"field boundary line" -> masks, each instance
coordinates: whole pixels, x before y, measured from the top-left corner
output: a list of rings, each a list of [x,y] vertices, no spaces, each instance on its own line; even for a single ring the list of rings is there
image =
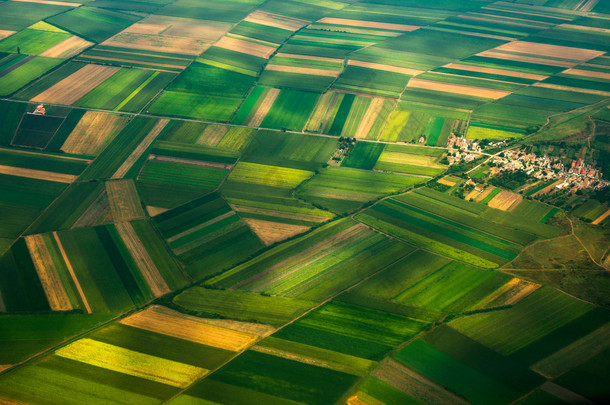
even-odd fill
[[[54,231],[53,236],[57,244],[63,259],[70,274],[72,279],[74,282],[80,296],[86,308],[87,313],[91,314],[92,312],[91,308],[88,302],[83,290],[71,264],[66,252],[60,239],[56,231]]]

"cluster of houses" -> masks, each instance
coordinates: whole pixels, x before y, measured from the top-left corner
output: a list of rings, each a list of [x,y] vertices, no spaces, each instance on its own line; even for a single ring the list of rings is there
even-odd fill
[[[597,169],[588,164],[584,163],[581,159],[573,160],[569,168],[564,165],[559,158],[550,159],[547,155],[540,157],[532,153],[527,153],[521,150],[509,150],[498,156],[494,156],[493,161],[496,167],[492,167],[492,175],[505,171],[523,170],[530,176],[540,180],[550,181],[551,180],[557,180],[555,187],[559,189],[568,188],[574,191],[581,189],[600,189],[610,185],[610,182],[603,179],[603,174]]]

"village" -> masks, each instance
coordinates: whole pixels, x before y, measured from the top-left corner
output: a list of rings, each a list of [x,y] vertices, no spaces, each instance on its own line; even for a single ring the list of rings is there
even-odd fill
[[[565,165],[559,157],[551,158],[546,155],[538,156],[521,149],[515,149],[504,151],[492,156],[490,162],[492,176],[504,172],[511,172],[522,170],[531,177],[540,180],[547,181],[556,180],[554,188],[561,189],[569,188],[573,192],[580,190],[598,190],[609,186],[610,182],[603,179],[603,173],[593,166],[580,159],[572,160],[569,165]],[[449,153],[447,158],[450,166],[457,163],[474,161],[482,151],[481,145],[472,140],[452,135],[448,142]],[[487,149],[491,147],[497,148],[506,145],[505,141],[487,145]]]

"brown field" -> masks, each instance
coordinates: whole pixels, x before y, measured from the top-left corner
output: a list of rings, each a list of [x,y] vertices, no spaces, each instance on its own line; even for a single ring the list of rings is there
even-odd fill
[[[89,64],[74,73],[38,95],[30,100],[36,102],[58,104],[72,104],[84,96],[107,79],[116,73],[121,68]]]
[[[227,132],[229,127],[221,125],[217,125],[211,124],[206,127],[203,132],[198,138],[195,142],[195,144],[200,145],[205,145],[213,147],[217,146],[217,145]]]
[[[268,246],[272,244],[289,238],[304,232],[310,229],[311,227],[286,224],[262,220],[250,219],[244,219],[244,220],[261,240],[264,244]]]
[[[384,99],[380,98],[372,98],[367,110],[365,113],[363,118],[360,122],[355,134],[355,138],[362,139],[366,138],[382,108],[384,103]]]
[[[278,53],[274,56],[278,57],[282,57],[296,59],[310,60],[321,61],[333,62],[337,63],[341,63],[345,60],[344,59],[325,57],[321,57],[305,55],[294,54],[282,53]]]
[[[474,200],[477,202],[479,202],[486,198],[486,197],[496,188],[492,186],[488,186],[482,193],[478,195],[478,197]]]
[[[570,60],[584,61],[589,60],[604,54],[603,51],[590,50],[586,49],[562,46],[522,41],[513,41],[499,46],[493,49],[500,51],[514,52],[545,57],[562,58]]]
[[[258,346],[253,346],[250,350],[298,362],[315,366],[329,369],[357,376],[362,376],[363,372],[358,372],[347,366],[317,358],[305,356],[273,348]]]
[[[445,185],[452,187],[456,185],[458,183],[449,180],[445,178],[443,178],[438,180],[437,179],[437,183]]]
[[[250,22],[291,31],[296,31],[308,23],[309,21],[261,11],[257,10],[248,15],[244,20]]]
[[[279,94],[280,90],[275,88],[271,88],[265,95],[264,98],[255,113],[252,117],[248,123],[248,126],[253,127],[259,127],[260,125],[271,108],[276,99]]]
[[[74,309],[64,288],[50,253],[42,235],[31,235],[25,237],[26,244],[42,286],[52,311],[68,311]]]
[[[462,64],[456,63],[449,63],[443,67],[449,68],[475,72],[487,73],[506,76],[529,79],[534,80],[543,80],[549,77],[548,76],[535,74],[526,73],[515,71],[502,69],[488,68],[476,66]]]
[[[599,27],[584,26],[580,25],[567,24],[563,24],[560,26],[567,28],[579,30],[592,31],[596,32],[605,33],[605,34],[610,33],[610,29],[603,28]]]
[[[148,213],[151,217],[153,217],[169,210],[170,209],[165,208],[150,206],[146,206],[146,209]]]
[[[204,323],[215,326],[235,331],[242,332],[260,337],[265,337],[270,335],[276,331],[275,327],[269,325],[250,322],[244,322],[226,319],[198,318]]]
[[[488,206],[490,207],[499,209],[505,211],[511,211],[515,207],[523,200],[523,196],[506,190],[501,190],[494,198],[489,201]]]
[[[335,92],[329,91],[320,97],[314,110],[310,117],[308,122],[306,126],[307,131],[319,132],[321,128],[322,122],[330,104],[332,98]]]
[[[57,244],[63,259],[79,294],[84,305],[86,309],[87,313],[93,313],[89,305],[86,297],[78,279],[76,275],[69,259],[66,253],[62,243],[56,231],[54,231],[53,236]]]
[[[593,221],[592,220],[592,225],[596,225],[600,223],[605,220],[609,215],[610,217],[610,209],[608,209],[608,210]]]
[[[72,36],[66,40],[48,49],[39,55],[40,56],[66,59],[76,55],[80,53],[94,44],[83,39],[77,36]]]
[[[610,73],[607,73],[595,71],[572,68],[573,69],[568,69],[565,71],[561,73],[566,74],[581,76],[610,80]]]
[[[119,168],[112,177],[114,179],[119,179],[123,177],[135,163],[144,153],[163,129],[169,123],[169,119],[159,119],[157,123],[149,133]]]
[[[238,205],[234,205],[233,207],[236,211],[241,212],[258,214],[277,217],[280,218],[288,218],[295,219],[318,222],[324,222],[330,218],[326,217],[309,214],[290,212],[276,211],[278,210],[253,207]]]
[[[1,30],[0,31],[0,39],[3,39],[15,33],[17,31]]]
[[[264,45],[250,41],[224,36],[214,44],[214,46],[246,54],[268,59],[275,51],[276,47]]]
[[[153,160],[169,162],[206,167],[211,167],[224,169],[229,170],[234,166],[226,163],[210,162],[190,159],[173,157],[168,156],[154,155],[150,155],[148,160]]]
[[[112,140],[117,133],[125,126],[128,120],[127,116],[102,112],[91,111],[87,111],[62,146],[61,150],[67,153],[95,156],[99,154]]]
[[[502,52],[494,50],[490,50],[488,51],[484,51],[477,54],[479,56],[508,60],[521,62],[541,64],[552,66],[565,67],[572,67],[578,63],[576,62],[572,62],[549,59],[532,56],[518,55],[507,53]]]
[[[146,217],[142,206],[134,181],[130,179],[123,180],[107,181],[105,186],[113,218],[115,223],[129,221]]]
[[[482,88],[473,86],[433,81],[424,79],[411,78],[407,87],[416,88],[459,94],[468,95],[492,99],[499,99],[511,93],[510,91]]]
[[[567,86],[544,83],[534,83],[533,86],[546,88],[558,90],[562,90],[582,93],[598,95],[606,97],[610,97],[610,92],[606,91],[596,90],[577,87],[573,87]]]
[[[134,260],[142,275],[151,289],[155,297],[161,296],[171,291],[148,252],[144,246],[130,223],[123,222],[115,225],[117,230]]]
[[[298,74],[302,74],[319,76],[323,76],[338,77],[341,72],[340,70],[317,69],[313,68],[306,68],[293,66],[276,65],[270,64],[266,66],[265,70],[287,72]]]
[[[64,183],[71,183],[75,181],[78,176],[60,173],[49,172],[45,171],[0,165],[0,174],[43,180]]]
[[[418,26],[389,23],[382,23],[378,22],[347,19],[339,18],[325,17],[317,21],[318,23],[322,23],[351,26],[371,28],[390,30],[403,31],[412,31],[421,28]]]
[[[212,45],[212,41],[205,41],[194,38],[176,37],[157,35],[141,34],[129,32],[124,32],[118,34],[104,42],[103,45],[108,46],[160,52],[173,53],[196,56],[200,54]],[[104,57],[99,57],[102,59],[108,59]]]
[[[433,382],[427,379],[399,363],[394,360],[387,359],[382,362],[382,365],[372,372],[373,376],[427,404],[445,404],[466,405],[467,402]]]
[[[101,194],[78,219],[74,224],[72,228],[81,227],[86,227],[112,223],[114,220],[109,204],[107,193],[103,192]]]
[[[157,306],[152,306],[145,310],[128,317],[120,321],[121,323],[146,330],[191,341],[198,343],[220,348],[237,352],[243,350],[254,343],[257,339],[256,335],[233,330],[206,323],[197,317],[183,314],[165,307]]]

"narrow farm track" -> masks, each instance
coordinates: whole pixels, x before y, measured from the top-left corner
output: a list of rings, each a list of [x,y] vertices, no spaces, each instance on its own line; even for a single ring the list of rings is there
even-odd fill
[[[572,221],[568,216],[567,218],[570,224],[572,232],[571,235],[573,235],[587,253],[591,260],[597,265],[607,270],[609,269],[604,265],[604,264],[597,261],[590,252],[589,250],[582,241],[576,234],[574,230],[574,226]]]

